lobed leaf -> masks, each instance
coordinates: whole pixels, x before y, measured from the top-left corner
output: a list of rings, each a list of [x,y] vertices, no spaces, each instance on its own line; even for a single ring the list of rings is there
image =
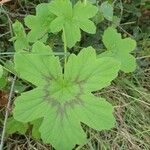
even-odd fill
[[[43,118],[41,125],[39,129],[41,136],[42,140],[46,143],[50,143],[58,150],[71,150],[76,144],[80,145],[86,143],[87,139],[85,134],[81,126],[81,123],[84,123],[93,128],[98,130],[109,129],[113,127],[115,120],[112,113],[114,108],[107,102],[102,98],[95,97],[92,93],[93,91],[102,89],[110,84],[112,80],[116,77],[118,72],[120,68],[120,63],[112,58],[97,58],[95,50],[91,47],[86,48],[82,49],[78,55],[71,54],[67,62],[64,73],[62,73],[62,69],[58,60],[59,59],[52,54],[50,48],[39,42],[36,42],[31,52],[27,54],[15,54],[15,63],[17,70],[22,78],[36,85],[37,87],[30,91],[22,93],[15,101],[15,108],[13,112],[15,119],[22,122],[30,122],[37,119]],[[49,50],[50,55],[40,55],[43,53],[41,51],[48,53]],[[35,54],[36,51],[39,54]]]
[[[50,12],[57,16],[51,23],[50,28],[53,33],[58,32],[62,30],[65,35],[67,46],[70,48],[74,46],[76,42],[80,40],[81,36],[81,32],[80,29],[88,33],[94,34],[96,32],[96,28],[94,24],[90,19],[90,18],[94,17],[97,12],[97,7],[93,5],[88,2],[85,4],[80,1],[79,1],[74,5],[76,6],[72,6],[72,3],[69,1],[71,0],[53,0],[49,5]]]
[[[48,32],[50,32],[50,24],[51,22],[55,17],[50,11],[48,7],[48,4],[47,3],[44,3],[37,5],[36,10],[36,15],[29,15],[26,17],[25,18],[25,22],[26,26],[30,29],[30,31],[27,36],[28,37],[28,41],[33,42],[34,42],[38,40],[46,41],[47,40]]]
[[[121,34],[117,33],[117,30],[111,27],[110,27],[106,29],[103,36],[103,42],[105,46],[107,49],[108,50],[98,56],[101,57],[112,57],[119,61],[121,64],[121,70],[127,73],[130,72],[134,71],[136,67],[136,61],[135,57],[130,54],[136,47],[136,43],[135,40],[131,39],[132,38],[127,38],[123,39],[121,38]]]

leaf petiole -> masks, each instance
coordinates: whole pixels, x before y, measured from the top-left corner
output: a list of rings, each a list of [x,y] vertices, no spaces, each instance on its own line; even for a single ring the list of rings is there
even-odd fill
[[[65,29],[63,27],[63,36],[64,48],[64,52],[66,55],[67,51],[67,44],[66,40]],[[64,60],[64,68],[65,68],[67,61],[67,57],[65,55]]]

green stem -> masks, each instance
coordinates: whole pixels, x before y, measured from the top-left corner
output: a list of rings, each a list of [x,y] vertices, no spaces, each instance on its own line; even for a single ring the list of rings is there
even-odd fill
[[[63,35],[64,47],[64,53],[67,54],[67,44],[65,32],[65,29],[63,27]],[[64,56],[64,69],[65,67],[67,62],[67,58],[65,54]]]

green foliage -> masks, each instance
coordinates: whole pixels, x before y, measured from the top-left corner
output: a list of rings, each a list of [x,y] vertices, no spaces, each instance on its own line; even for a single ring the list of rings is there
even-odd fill
[[[3,73],[3,68],[0,64],[0,79],[2,77]]]
[[[26,132],[28,128],[28,124],[26,123],[27,124],[20,122],[19,122],[12,117],[11,117],[7,120],[7,124],[6,129],[7,134],[12,134],[17,132],[24,135]]]
[[[103,14],[104,18],[110,21],[114,20],[113,19],[113,6],[112,5],[107,2],[109,1],[106,1],[102,3],[100,7],[100,12]]]
[[[5,85],[6,86],[8,81],[7,80],[7,74],[5,70],[4,72],[4,69],[2,65],[0,65],[0,89],[1,91],[4,87],[5,89]]]
[[[65,40],[66,38],[66,43],[69,48],[73,47],[77,41],[80,41],[81,37],[81,33],[80,29],[88,33],[94,34],[96,32],[96,28],[94,24],[90,19],[90,18],[94,17],[97,12],[97,7],[88,2],[86,4],[79,1],[73,7],[71,1],[69,0],[55,0],[48,4],[46,3],[39,4],[36,8],[36,16],[32,15],[28,15],[25,19],[25,23],[28,28],[31,29],[27,36],[29,42],[34,42],[38,40],[42,40],[45,43],[48,37],[48,33],[52,32],[55,33],[61,31],[62,29],[65,36],[66,37],[61,37]]]
[[[14,119],[10,120],[8,124],[9,133],[19,132],[24,134],[29,127],[29,124],[32,125],[32,137],[36,139],[42,139],[45,143],[49,143],[53,145],[56,150],[71,150],[76,145],[84,144],[88,141],[86,135],[81,125],[82,123],[96,130],[107,130],[112,128],[115,123],[115,119],[113,115],[113,106],[101,97],[96,97],[93,93],[110,85],[112,80],[116,78],[120,69],[125,72],[129,72],[134,71],[136,64],[135,58],[130,53],[136,48],[136,42],[130,38],[122,39],[121,34],[117,33],[117,30],[111,27],[105,30],[102,40],[107,50],[98,56],[97,57],[95,49],[91,47],[83,48],[77,55],[71,54],[62,61],[62,57],[55,56],[53,50],[48,46],[44,44],[47,41],[48,33],[57,33],[62,31],[62,38],[64,42],[64,52],[67,53],[67,47],[72,48],[81,38],[81,30],[88,33],[93,34],[97,31],[94,23],[90,19],[97,15],[94,19],[97,24],[101,21],[97,21],[101,16],[114,23],[113,19],[113,7],[107,2],[103,2],[101,6],[98,14],[97,14],[98,8],[87,1],[83,2],[79,1],[73,4],[68,0],[53,0],[52,2],[39,4],[36,8],[36,15],[28,15],[25,19],[25,24],[30,30],[27,36],[21,23],[17,21],[13,26],[15,37],[14,36],[15,42],[14,44],[16,52],[14,57],[15,69],[16,72],[19,77],[31,83],[33,88],[32,90],[23,93],[16,98],[13,113]],[[20,81],[16,86],[17,91],[21,92],[25,90],[25,88]],[[30,50],[26,51],[29,47],[30,43]],[[17,124],[17,128],[12,125]]]
[[[25,23],[28,28],[32,30],[28,33],[27,37],[28,39],[28,41],[33,42],[34,42],[38,40],[46,41],[48,34],[49,31],[50,33],[50,26],[51,22],[55,17],[50,11],[50,10],[47,3],[44,3],[37,5],[36,10],[36,16],[32,15],[28,15],[25,19]]]
[[[18,21],[16,21],[13,25],[13,29],[15,36],[10,40],[14,40],[15,41],[14,46],[16,52],[21,52],[19,51],[26,50],[28,47],[28,43],[25,31],[23,25]]]
[[[112,114],[114,108],[104,99],[99,97],[95,97],[91,92],[101,89],[109,85],[113,79],[117,77],[117,74],[120,68],[120,63],[113,58],[105,57],[97,59],[95,51],[92,47],[82,49],[78,55],[71,54],[68,59],[65,69],[64,74],[62,72],[62,68],[59,61],[59,58],[54,56],[50,47],[46,46],[40,42],[36,42],[33,46],[32,52],[28,53],[15,53],[15,65],[16,69],[20,76],[22,78],[36,85],[36,88],[28,92],[23,93],[15,100],[14,118],[19,121],[24,122],[30,122],[39,118],[43,118],[40,128],[41,137],[45,143],[51,143],[56,149],[65,150],[69,150],[73,148],[76,144],[84,144],[86,141],[86,136],[81,127],[81,122],[86,124],[94,129],[100,130],[113,128],[115,120]],[[45,53],[48,55],[39,55]]]
[[[32,137],[35,139],[40,139],[41,136],[40,135],[39,128],[41,124],[41,121],[43,120],[39,119],[35,120],[29,123],[23,123],[14,119],[15,118],[11,117],[9,119],[8,117],[6,128],[6,133],[9,134],[19,133],[23,135],[25,135],[27,131],[31,126],[29,125],[32,125]]]
[[[27,87],[27,85],[26,85],[20,81],[18,79],[15,83],[14,88],[14,90],[16,93],[20,93],[24,92]]]
[[[3,77],[3,75],[0,79],[0,89],[2,89],[7,85],[7,81],[6,77]]]
[[[29,123],[32,125],[32,137],[35,139],[40,139],[41,137],[41,133],[40,135],[39,129],[41,125],[42,121],[42,119],[39,119],[35,120]]]
[[[103,36],[103,42],[105,46],[107,49],[108,50],[101,54],[100,55],[99,57],[112,57],[121,62],[121,70],[127,73],[130,72],[134,71],[136,67],[136,61],[135,57],[130,54],[136,47],[136,43],[134,39],[128,38],[122,39],[120,33],[117,33],[117,30],[111,27],[110,27],[106,29]]]
[[[72,5],[70,1],[71,0],[55,0],[50,3],[49,8],[52,13],[57,16],[56,19],[53,20],[50,26],[52,32],[54,33],[63,30],[64,35],[63,39],[66,40],[66,43],[69,48],[73,47],[77,41],[80,41],[81,37],[81,33],[80,29],[88,33],[94,34],[96,32],[96,28],[94,24],[90,19],[91,18],[95,16],[97,12],[97,7],[87,2],[86,4],[79,1],[73,7]]]

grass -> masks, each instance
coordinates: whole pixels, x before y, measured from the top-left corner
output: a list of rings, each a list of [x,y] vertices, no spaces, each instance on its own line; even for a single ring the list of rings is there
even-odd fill
[[[104,131],[98,132],[86,126],[84,128],[88,136],[88,141],[86,145],[82,145],[76,148],[76,150],[150,150],[150,143],[149,145],[150,138],[150,76],[150,54],[149,50],[150,46],[150,41],[148,33],[138,33],[137,39],[138,45],[138,49],[136,53],[137,57],[138,67],[134,73],[126,75],[121,72],[119,76],[108,88],[94,94],[98,96],[101,95],[107,99],[112,103],[115,108],[114,114],[117,120],[116,127],[109,131]],[[34,13],[33,9],[37,3],[41,2],[37,0],[32,1],[24,1],[23,4],[19,2],[14,6],[16,4],[10,3],[3,7],[5,11],[0,14],[0,52],[13,52],[12,45],[8,40],[12,37],[12,33],[11,26],[13,21],[17,18],[22,21],[23,17],[27,14]],[[20,134],[6,135],[5,140],[4,150],[52,150],[52,147],[49,145],[44,145],[41,141],[35,140],[31,138],[30,131],[26,136],[18,135]],[[0,55],[0,63],[5,63],[11,60],[13,55]],[[4,89],[9,93],[12,76],[11,74],[6,73],[7,78],[8,82],[7,85]],[[0,111],[0,131],[3,127],[4,113],[4,106]],[[137,28],[136,24],[132,25],[128,24],[124,29],[127,33],[136,28]],[[11,7],[16,7],[15,11],[13,12]],[[129,12],[130,18],[134,17]],[[149,28],[145,27],[143,28],[146,30]],[[136,19],[139,20],[139,18]],[[139,37],[142,36],[142,38]]]

